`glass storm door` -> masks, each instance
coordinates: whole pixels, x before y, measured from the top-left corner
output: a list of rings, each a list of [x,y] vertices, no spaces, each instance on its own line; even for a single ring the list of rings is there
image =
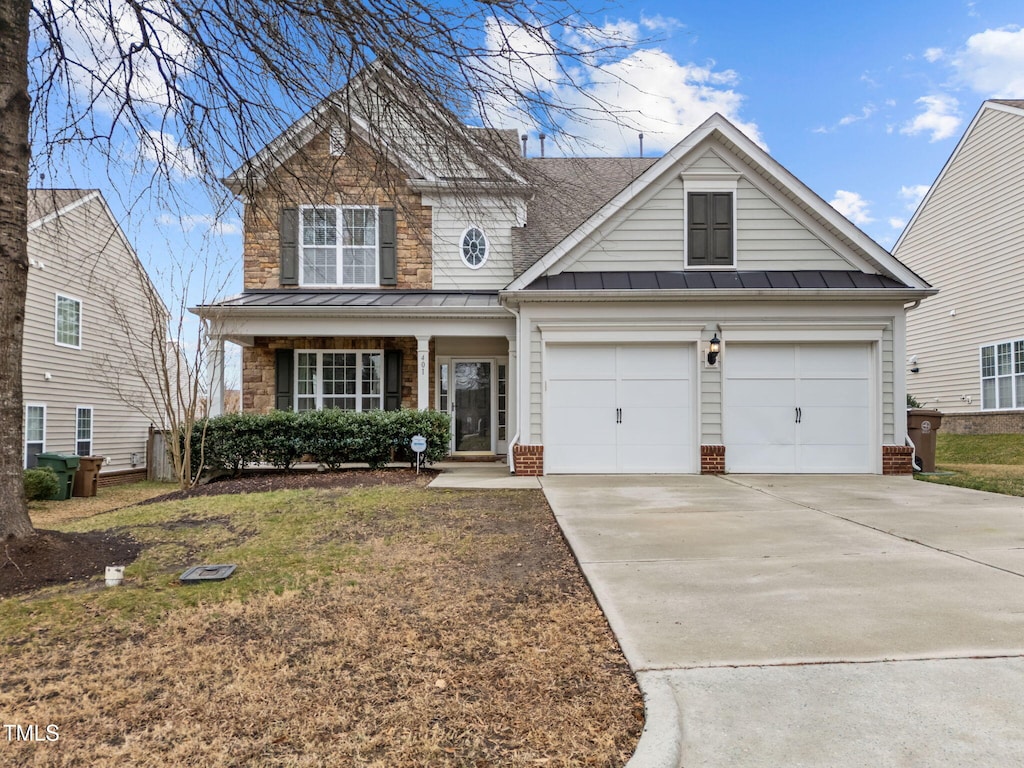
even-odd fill
[[[464,453],[493,453],[492,394],[492,361],[459,361],[452,361],[452,388],[453,452]]]

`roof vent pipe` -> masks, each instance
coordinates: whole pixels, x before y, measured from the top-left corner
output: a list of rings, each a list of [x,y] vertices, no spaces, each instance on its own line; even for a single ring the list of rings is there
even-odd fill
[[[527,145],[528,135],[524,133],[521,137],[522,147],[522,153],[523,157],[527,157]]]
[[[644,135],[641,131],[639,134],[639,155],[642,159],[644,155],[643,150],[643,145]]]
[[[540,158],[544,158],[545,154],[544,149],[544,144],[546,137],[546,133],[539,133],[540,147]]]

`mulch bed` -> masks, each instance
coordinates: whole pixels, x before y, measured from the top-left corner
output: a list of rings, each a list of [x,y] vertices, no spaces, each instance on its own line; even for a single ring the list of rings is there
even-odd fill
[[[9,539],[0,545],[0,598],[31,591],[43,587],[90,579],[102,574],[107,565],[128,565],[137,558],[143,546],[129,536],[105,532],[67,533],[50,530],[38,530],[35,535],[24,539]],[[225,494],[257,493],[285,489],[340,488],[380,485],[425,485],[439,473],[435,470],[421,470],[418,476],[414,469],[387,469],[383,470],[347,470],[336,472],[300,471],[247,471],[238,477],[222,478],[191,489],[176,491],[144,501],[140,505]]]

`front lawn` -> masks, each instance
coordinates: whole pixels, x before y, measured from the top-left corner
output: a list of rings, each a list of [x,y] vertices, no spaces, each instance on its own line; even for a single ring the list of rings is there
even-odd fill
[[[941,472],[953,472],[953,475],[916,475],[920,480],[1011,495],[1024,496],[1024,434],[964,435],[949,434],[938,431],[937,436],[936,467]]]
[[[37,725],[41,740],[50,724],[60,733],[57,741],[0,741],[0,764],[36,765],[483,766],[621,766],[633,752],[642,723],[642,701],[632,676],[539,491],[431,491],[410,472],[404,483],[374,480],[387,473],[365,473],[365,485],[197,496],[134,506],[52,526],[64,531],[102,531],[132,535],[145,546],[120,587],[105,588],[101,578],[0,599],[0,718],[4,724]],[[182,587],[176,578],[189,564],[238,563],[236,574],[224,582]]]

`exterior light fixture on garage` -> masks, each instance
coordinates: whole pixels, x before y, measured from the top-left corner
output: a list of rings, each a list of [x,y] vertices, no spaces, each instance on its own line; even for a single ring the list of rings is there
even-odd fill
[[[716,366],[720,351],[720,341],[716,333],[715,333],[709,343],[707,355],[707,364],[710,366]]]

